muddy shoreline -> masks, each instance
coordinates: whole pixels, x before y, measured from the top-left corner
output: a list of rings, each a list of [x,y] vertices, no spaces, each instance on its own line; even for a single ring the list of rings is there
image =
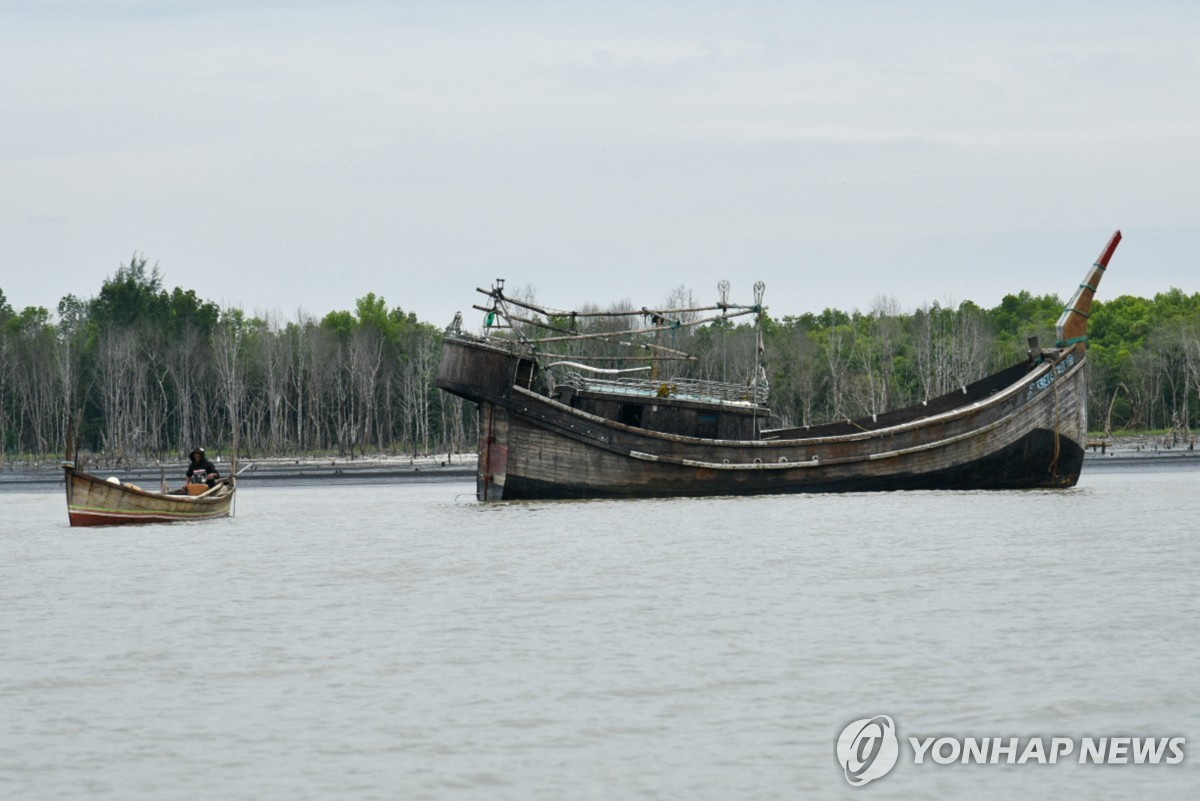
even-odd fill
[[[402,481],[472,480],[476,469],[476,456],[472,454],[456,454],[449,457],[402,457],[345,459],[279,458],[241,461],[238,466],[239,486],[246,487],[310,483],[316,481],[343,483]],[[101,464],[81,464],[82,470],[104,477],[115,476],[123,482],[131,482],[148,489],[158,489],[164,480],[169,488],[183,485],[186,462],[147,464],[130,467],[112,467]],[[0,470],[0,490],[35,489],[61,486],[63,479],[60,460],[41,462],[7,462]],[[219,472],[228,476],[231,467],[227,461],[213,460]]]
[[[273,458],[241,461],[239,480],[243,487],[301,484],[317,481],[336,483],[418,482],[473,479],[476,471],[476,457],[473,453],[436,456],[416,456],[345,459],[335,458]],[[1098,446],[1087,449],[1083,470],[1140,467],[1200,467],[1200,451],[1187,443],[1172,444],[1161,437],[1129,437],[1110,440],[1102,449]],[[61,487],[62,475],[59,460],[7,461],[0,466],[0,491]],[[110,467],[102,464],[82,465],[88,472],[106,477],[111,476],[149,488],[158,488],[164,479],[169,487],[182,485],[186,462],[175,463],[148,463],[132,467]],[[227,461],[216,461],[217,468],[227,475],[230,466]]]

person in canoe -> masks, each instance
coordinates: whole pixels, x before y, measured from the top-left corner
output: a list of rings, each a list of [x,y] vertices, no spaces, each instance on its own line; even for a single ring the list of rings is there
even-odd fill
[[[204,449],[197,446],[191,453],[186,473],[188,484],[203,483],[211,487],[215,486],[216,482],[220,477],[219,473],[213,463],[207,459]]]

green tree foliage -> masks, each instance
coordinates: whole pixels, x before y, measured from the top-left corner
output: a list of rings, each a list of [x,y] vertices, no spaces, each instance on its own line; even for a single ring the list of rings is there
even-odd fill
[[[88,319],[98,329],[126,328],[158,331],[169,336],[178,335],[186,328],[195,326],[202,334],[208,335],[220,317],[219,307],[212,303],[201,301],[194,290],[184,290],[178,287],[169,292],[163,288],[161,272],[157,264],[148,271],[145,257],[135,253],[128,265],[122,264],[114,276],[104,281],[98,294],[88,305]]]
[[[0,290],[0,449],[4,453],[62,454],[72,416],[82,414],[82,445],[112,461],[149,457],[174,458],[200,443],[217,452],[237,439],[244,454],[427,452],[474,447],[474,412],[458,398],[434,389],[442,331],[372,292],[359,297],[353,308],[284,322],[217,306],[185,288],[166,289],[161,271],[136,253],[89,298],[65,295],[53,312],[37,305],[16,311]],[[694,353],[694,361],[650,360],[647,356],[614,362],[618,339],[558,343],[544,352],[568,359],[591,355],[604,367],[646,367],[645,375],[747,383],[757,363],[766,367],[776,425],[806,425],[871,414],[933,397],[1026,357],[1027,338],[1035,334],[1045,346],[1053,343],[1063,300],[1021,291],[988,310],[968,301],[953,307],[934,303],[908,313],[882,298],[868,311],[832,309],[763,319],[764,354],[753,325],[738,319],[645,334],[647,344]],[[1124,296],[1094,303],[1089,331],[1089,417],[1094,430],[1155,429],[1187,436],[1200,416],[1200,296],[1173,288],[1149,298]],[[630,320],[605,314],[587,320],[595,331],[623,330]],[[585,320],[565,317],[548,321],[561,330],[577,330]],[[682,286],[673,293],[682,306],[700,306]],[[627,300],[609,312],[633,309]]]
[[[159,269],[137,254],[102,283],[95,297],[63,296],[54,314],[41,306],[15,311],[0,292],[0,453],[63,454],[68,423],[77,414],[84,420],[79,434],[83,448],[112,463],[152,456],[171,459],[202,443],[217,453],[231,447],[236,435],[243,453],[331,453],[401,452],[463,449],[472,439],[473,414],[432,386],[440,350],[440,331],[371,293],[358,300],[354,311],[332,311],[318,322],[306,316],[284,324],[204,301],[191,289],[166,289]]]

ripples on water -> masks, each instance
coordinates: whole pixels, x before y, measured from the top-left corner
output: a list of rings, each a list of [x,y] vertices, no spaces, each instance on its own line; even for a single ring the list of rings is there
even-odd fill
[[[833,754],[836,737],[849,720],[891,714],[904,736],[1185,736],[1200,749],[1197,519],[1200,472],[1136,470],[1087,473],[1081,487],[1065,492],[919,493],[650,501],[475,504],[467,483],[243,489],[232,521],[137,528],[69,529],[60,494],[0,494],[0,798],[229,799],[649,799],[944,798],[1187,797],[1197,786],[1193,755],[1181,766],[945,766],[904,764],[868,788],[850,789]]]

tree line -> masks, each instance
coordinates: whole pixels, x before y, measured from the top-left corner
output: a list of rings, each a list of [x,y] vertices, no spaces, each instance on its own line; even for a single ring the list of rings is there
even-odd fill
[[[1005,296],[997,306],[986,310],[969,301],[952,308],[934,303],[909,314],[900,313],[893,301],[878,301],[868,312],[832,310],[767,322],[774,405],[797,425],[867,415],[935,397],[1027,357],[1029,337],[1036,336],[1042,347],[1052,347],[1056,342],[1055,325],[1064,307],[1064,300],[1053,294],[1039,296],[1023,291]],[[1088,334],[1089,385],[1088,414],[1090,431],[1110,436],[1115,432],[1162,431],[1178,439],[1189,439],[1192,422],[1200,408],[1200,293],[1189,295],[1173,288],[1150,299],[1128,296],[1093,303]]]
[[[53,313],[41,306],[14,310],[0,289],[0,443],[4,454],[45,457],[66,452],[68,430],[98,458],[114,465],[149,458],[178,458],[197,444],[250,456],[333,454],[346,458],[377,453],[436,453],[474,449],[476,434],[474,408],[434,387],[442,330],[368,292],[352,309],[285,321],[218,306],[183,288],[164,289],[161,272],[136,253],[88,299],[66,295]],[[770,406],[780,426],[805,425],[873,414],[936,396],[1024,358],[1029,335],[1051,346],[1063,299],[1021,291],[988,310],[968,301],[954,306],[933,303],[907,313],[892,299],[878,298],[867,311],[830,309],[800,315],[762,316],[760,325],[722,320],[653,334],[656,345],[693,354],[695,360],[655,362],[654,374],[747,383],[760,367],[770,383]],[[1173,289],[1150,298],[1125,296],[1093,305],[1089,334],[1089,418],[1093,431],[1156,430],[1187,439],[1200,407],[1200,296]],[[558,344],[565,357],[595,355],[608,344]],[[692,291],[682,286],[664,300],[664,307],[696,307]],[[588,326],[621,328],[628,322],[595,317]],[[632,360],[604,362],[606,368],[646,363]]]
[[[109,464],[131,463],[148,458],[176,458],[201,444],[218,453],[238,447],[243,455],[335,454],[350,458],[368,453],[424,453],[460,449],[473,440],[473,414],[457,399],[433,387],[440,351],[441,331],[371,293],[359,299],[353,311],[334,311],[318,319],[301,314],[294,320],[253,317],[236,308],[222,308],[197,296],[194,290],[164,289],[160,270],[135,253],[88,301],[69,295],[59,302],[56,315],[39,306],[15,312],[0,290],[0,431],[4,453],[43,456],[65,453],[69,429],[82,448]]]

